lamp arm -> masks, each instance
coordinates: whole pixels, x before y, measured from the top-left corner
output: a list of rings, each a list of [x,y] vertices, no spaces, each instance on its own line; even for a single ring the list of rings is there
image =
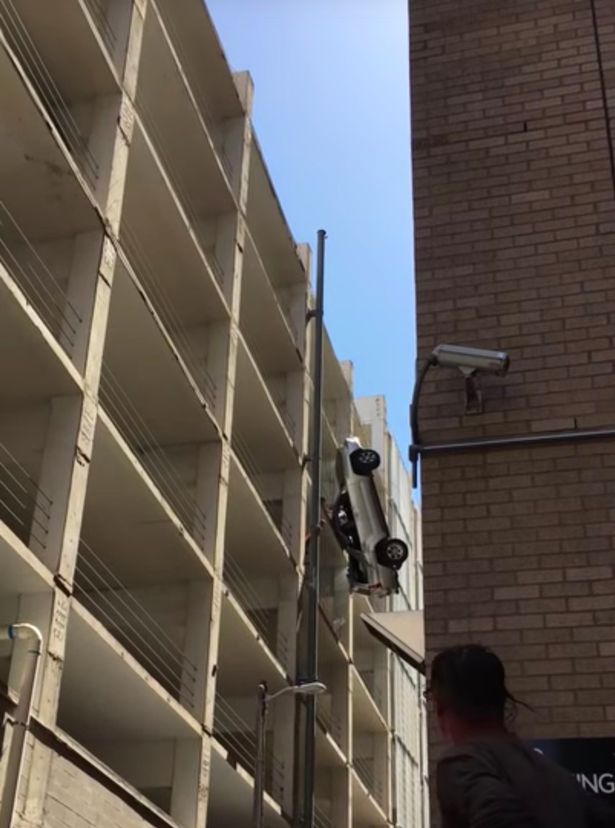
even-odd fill
[[[281,696],[291,692],[291,687],[285,687],[280,690],[272,694],[268,694],[265,698],[267,704],[271,703]]]

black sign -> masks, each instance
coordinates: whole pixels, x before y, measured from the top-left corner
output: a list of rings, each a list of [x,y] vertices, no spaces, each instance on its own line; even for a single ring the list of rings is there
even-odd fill
[[[568,739],[542,740],[529,741],[529,745],[563,767],[572,772],[585,790],[602,796],[615,804],[615,738],[572,738]]]

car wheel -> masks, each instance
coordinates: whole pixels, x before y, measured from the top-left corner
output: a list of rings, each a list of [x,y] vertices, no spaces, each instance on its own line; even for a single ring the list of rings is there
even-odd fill
[[[368,475],[377,469],[380,465],[381,459],[379,454],[373,449],[367,448],[357,449],[350,455],[350,460],[353,471],[357,474],[363,476]]]
[[[381,542],[377,550],[377,555],[379,562],[384,566],[398,570],[407,559],[409,554],[407,545],[402,541],[398,539],[388,539]]]

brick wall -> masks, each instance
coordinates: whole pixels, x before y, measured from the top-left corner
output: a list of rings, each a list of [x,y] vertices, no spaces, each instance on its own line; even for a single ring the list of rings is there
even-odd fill
[[[438,341],[503,349],[511,355],[511,370],[506,378],[484,381],[485,414],[465,417],[461,377],[443,369],[432,370],[421,397],[422,437],[429,441],[615,426],[615,190],[612,137],[615,125],[615,4],[607,0],[414,0],[410,3],[413,110],[413,149],[419,354],[423,360]],[[537,716],[522,716],[521,732],[542,736],[615,735],[615,439],[524,449],[465,453],[425,459],[422,469],[427,649],[472,639],[493,645],[505,659],[514,690],[537,708]]]

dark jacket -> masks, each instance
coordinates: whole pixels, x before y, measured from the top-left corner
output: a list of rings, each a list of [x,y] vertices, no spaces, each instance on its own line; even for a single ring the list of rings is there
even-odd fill
[[[615,828],[615,814],[598,798],[586,794],[571,774],[511,736],[492,735],[450,748],[439,762],[437,772],[437,793],[441,811],[443,828]]]

